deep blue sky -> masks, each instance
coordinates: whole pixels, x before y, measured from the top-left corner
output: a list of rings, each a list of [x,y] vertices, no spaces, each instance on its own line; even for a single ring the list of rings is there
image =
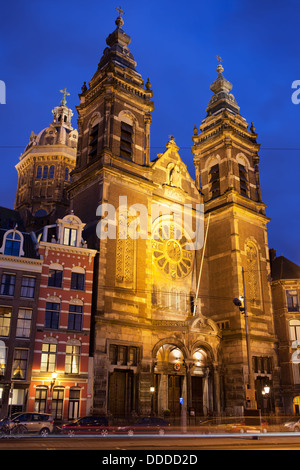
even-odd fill
[[[123,0],[121,6],[125,12],[123,30],[132,37],[130,48],[137,62],[137,69],[146,81],[149,76],[152,86],[155,105],[151,130],[151,157],[164,150],[169,135],[173,133],[181,155],[194,177],[193,161],[191,152],[193,129],[195,122],[198,127],[206,114],[205,110],[211,95],[210,85],[216,77],[216,54],[223,58],[224,75],[233,85],[233,93],[240,107],[240,111],[249,123],[254,122],[260,145],[260,169],[263,201],[268,205],[267,214],[272,220],[269,224],[269,246],[300,265],[299,233],[300,229],[299,190],[300,156],[300,105],[294,105],[291,100],[293,80],[300,80],[299,46],[300,42],[300,0],[216,0],[212,2],[200,0],[153,0],[146,2],[135,0]],[[1,164],[0,187],[0,205],[13,208],[17,179],[15,164],[28,142],[32,130],[37,133],[52,121],[52,110],[61,100],[60,89],[66,87],[71,94],[66,102],[74,111],[73,126],[77,128],[77,113],[75,108],[83,82],[90,80],[106,46],[105,39],[115,28],[116,9],[120,2],[109,0],[90,0],[86,3],[78,0],[16,0],[1,4],[0,59],[0,80],[5,81],[7,90],[6,105],[0,105],[0,152]]]

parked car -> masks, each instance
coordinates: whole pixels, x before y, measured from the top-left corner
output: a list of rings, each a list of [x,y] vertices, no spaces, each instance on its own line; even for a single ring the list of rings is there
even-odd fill
[[[244,419],[241,419],[241,420],[231,423],[226,426],[225,432],[234,433],[264,433],[268,432],[268,423],[264,420],[262,419],[260,424],[247,424]]]
[[[73,421],[69,423],[63,424],[59,429],[61,433],[66,434],[72,436],[76,434],[91,434],[95,433],[103,435],[107,435],[109,431],[109,426],[107,418],[102,416],[86,416]]]
[[[163,435],[168,430],[170,430],[170,423],[161,418],[155,417],[144,417],[139,419],[136,423],[129,425],[117,427],[114,432],[125,433],[129,435],[144,433],[157,433]]]
[[[300,432],[300,419],[295,419],[290,421],[289,421],[284,424],[283,427],[283,432]]]
[[[0,432],[6,434],[13,434],[36,433],[45,436],[53,432],[54,426],[54,420],[51,414],[41,413],[34,413],[27,412],[23,413],[19,413],[12,416],[12,418],[6,418],[0,421]]]

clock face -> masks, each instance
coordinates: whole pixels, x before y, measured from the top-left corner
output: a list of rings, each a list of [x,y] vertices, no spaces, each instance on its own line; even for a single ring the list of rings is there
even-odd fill
[[[173,280],[179,280],[184,278],[191,272],[193,265],[193,259],[194,255],[192,250],[188,249],[191,244],[191,240],[181,227],[174,222],[162,221],[153,229],[152,240],[152,250],[154,263],[160,271],[162,271],[165,276]]]

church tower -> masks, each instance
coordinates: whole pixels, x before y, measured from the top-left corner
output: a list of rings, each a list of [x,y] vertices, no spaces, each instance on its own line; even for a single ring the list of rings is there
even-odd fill
[[[96,208],[102,199],[102,191],[106,189],[99,183],[102,179],[101,168],[108,167],[121,169],[125,172],[146,176],[150,161],[150,135],[151,113],[154,107],[149,79],[146,84],[136,69],[136,63],[133,56],[128,47],[132,39],[122,30],[124,22],[121,16],[123,10],[119,9],[119,15],[115,22],[117,27],[106,39],[107,46],[99,63],[97,70],[87,86],[85,81],[80,96],[80,103],[77,107],[79,133],[76,168],[73,173],[74,187],[71,191],[74,212],[90,223],[96,220]],[[90,191],[85,191],[87,185]]]
[[[210,88],[213,93],[207,108],[207,114],[200,126],[200,133],[195,125],[192,148],[196,174],[196,183],[204,198],[206,220],[211,215],[207,243],[207,267],[209,278],[209,306],[210,316],[219,326],[223,330],[222,349],[224,365],[225,406],[230,412],[239,413],[243,406],[248,406],[245,387],[249,386],[248,371],[251,375],[256,392],[255,400],[261,409],[263,399],[262,392],[264,385],[270,385],[271,393],[268,403],[268,411],[274,411],[276,405],[276,388],[278,384],[278,374],[269,277],[270,272],[267,233],[267,224],[269,220],[265,214],[266,205],[262,202],[259,175],[259,146],[253,122],[250,127],[239,111],[239,106],[231,93],[232,85],[224,76],[220,57],[217,77]],[[251,354],[249,372],[247,361],[246,334],[244,318],[238,307],[234,306],[233,299],[243,296],[243,269],[244,273],[249,322]]]
[[[69,206],[68,194],[66,190],[71,180],[70,173],[75,167],[77,142],[78,136],[77,130],[72,128],[71,121],[74,112],[66,106],[66,97],[69,93],[64,88],[62,102],[52,110],[53,119],[50,125],[37,134],[31,133],[30,140],[16,167],[18,174],[18,182],[15,203],[15,209],[20,212],[27,230],[36,230],[47,224],[55,223],[58,218],[62,218],[68,210]]]
[[[201,309],[201,315],[194,316],[193,301],[197,286],[201,249],[193,250],[193,235],[197,234],[195,221],[199,205],[203,210],[202,197],[179,154],[179,148],[172,136],[167,143],[165,151],[150,162],[150,133],[151,113],[154,108],[149,80],[145,83],[137,71],[135,61],[128,47],[131,38],[122,30],[123,22],[120,10],[115,29],[107,38],[107,44],[97,70],[88,85],[84,84],[77,109],[79,134],[76,169],[72,172],[73,181],[69,189],[71,207],[78,216],[87,223],[83,236],[90,248],[96,248],[99,253],[95,263],[92,317],[93,331],[94,403],[92,411],[97,414],[105,413],[114,416],[148,415],[152,412],[161,416],[166,409],[174,417],[186,416],[189,408],[193,408],[197,415],[220,409],[218,368],[220,341],[220,331],[213,321],[204,317],[206,308]],[[191,225],[182,227],[182,216],[186,206]],[[201,293],[207,284],[205,272]]]

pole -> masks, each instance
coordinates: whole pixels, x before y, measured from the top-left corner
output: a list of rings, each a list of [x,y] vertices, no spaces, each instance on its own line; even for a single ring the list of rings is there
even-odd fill
[[[204,242],[203,247],[201,262],[200,267],[199,276],[197,286],[196,294],[194,302],[194,307],[193,316],[195,316],[196,312],[198,295],[199,293],[200,282],[202,274],[203,264],[205,251],[207,239],[208,230],[209,226],[211,213],[209,213],[208,221],[207,226]]]
[[[245,285],[244,267],[243,269],[242,267],[243,288],[244,298],[244,314],[245,320],[246,338],[247,350],[248,372],[248,386],[251,391],[250,400],[250,405],[251,409],[256,409],[257,407],[254,394],[255,394],[255,387],[253,374],[252,363],[251,350],[250,341],[250,337],[248,321],[247,304]]]

